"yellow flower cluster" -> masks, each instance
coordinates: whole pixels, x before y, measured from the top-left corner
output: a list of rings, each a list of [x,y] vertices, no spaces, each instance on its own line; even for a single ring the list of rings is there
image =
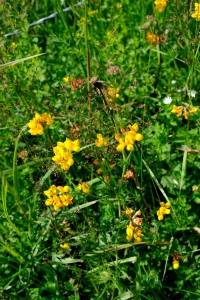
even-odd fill
[[[159,36],[153,34],[152,32],[148,31],[146,37],[146,41],[151,44],[155,46],[158,44],[159,44],[160,38],[159,40]]]
[[[134,237],[134,242],[141,242],[142,240],[141,236],[143,236],[141,228],[140,230],[139,227],[140,225],[141,227],[143,219],[138,217],[139,216],[141,215],[141,211],[140,210],[135,213],[130,222],[129,225],[127,225],[126,233],[127,235],[126,239],[129,241],[131,241]],[[130,208],[128,212],[127,209],[125,213],[129,215],[129,217],[132,212],[132,211]]]
[[[31,135],[42,135],[44,132],[44,126],[49,125],[51,125],[54,121],[49,114],[45,113],[44,113],[41,115],[40,115],[37,113],[36,113],[34,118],[28,123],[28,127],[30,128],[29,133],[30,131]]]
[[[63,186],[65,187],[52,185],[48,190],[44,191],[44,193],[48,198],[45,202],[46,205],[49,206],[53,206],[55,211],[56,211],[60,208],[65,208],[63,207],[70,205],[68,204],[72,204],[72,199],[73,199],[72,195],[68,194],[66,193],[68,193],[70,189],[69,186]]]
[[[170,214],[170,208],[169,210],[170,204],[171,203],[168,203],[160,202],[160,206],[161,206],[159,210],[157,212],[158,220],[163,220],[164,216],[163,218],[164,214]]]
[[[180,117],[182,114],[182,112],[186,120],[187,118],[188,120],[189,115],[193,115],[198,109],[197,107],[190,107],[192,108],[188,107],[180,106],[173,105],[173,108],[171,112],[176,114],[177,117]]]
[[[116,99],[120,97],[119,93],[120,89],[121,88],[116,88],[108,87],[108,91],[107,89],[106,94],[108,102],[112,102]]]
[[[196,3],[194,4],[195,6],[195,12],[190,16],[193,18],[194,18],[198,21],[200,21],[200,4]]]
[[[97,147],[101,147],[109,145],[108,144],[108,143],[107,139],[104,139],[102,135],[103,134],[97,134],[97,140],[95,140],[95,143]]]
[[[125,138],[120,138],[122,137],[118,134],[115,134],[115,138],[119,143],[119,144],[116,149],[118,151],[123,151],[126,146],[126,149],[130,151],[134,149],[134,147],[133,146],[135,141],[141,141],[143,139],[143,135],[137,132],[139,129],[139,125],[135,123],[134,125],[129,125],[129,131],[125,132]]]
[[[55,153],[55,156],[51,159],[56,162],[56,164],[60,165],[63,170],[68,170],[74,163],[73,156],[71,152],[74,151],[76,152],[80,150],[80,144],[79,140],[71,141],[70,139],[66,138],[66,140],[64,143],[60,142],[57,142],[57,146],[53,148],[53,152]]]
[[[164,11],[165,7],[167,4],[166,0],[155,0],[154,2],[155,6],[155,10],[159,11],[160,13]]]
[[[80,190],[81,190],[85,193],[89,193],[89,186],[87,182],[82,182],[78,184],[77,188]]]

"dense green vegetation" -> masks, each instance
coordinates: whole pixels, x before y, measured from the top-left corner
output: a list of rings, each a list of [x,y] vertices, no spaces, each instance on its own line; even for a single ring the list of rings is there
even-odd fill
[[[200,90],[199,85],[200,5],[192,1],[158,0],[140,1],[88,0],[76,7],[77,1],[55,0],[10,1],[2,0],[1,4],[0,91],[0,149],[1,153],[0,174],[2,184],[0,208],[0,299],[67,299],[71,300],[86,299],[153,299],[157,300],[172,299],[200,299],[200,220],[200,174],[199,104]],[[29,24],[54,13],[59,12],[56,17],[29,28]],[[3,36],[14,31],[21,31],[20,35]],[[67,12],[62,11],[67,7],[72,9]]]

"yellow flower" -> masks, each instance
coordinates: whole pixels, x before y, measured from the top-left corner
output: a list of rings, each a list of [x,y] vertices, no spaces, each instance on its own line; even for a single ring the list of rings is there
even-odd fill
[[[83,191],[85,193],[89,193],[89,190],[90,188],[87,182],[81,182],[83,183],[79,183],[77,187],[78,189]]]
[[[178,106],[174,105],[172,110],[171,112],[176,114],[177,117],[180,117],[181,116],[183,111],[184,111],[183,115],[185,118],[186,119],[190,118],[189,117],[189,115],[193,115],[198,109],[198,107],[193,107],[183,106],[185,107],[181,106]]]
[[[127,215],[131,216],[133,212],[133,209],[131,208],[127,208],[125,212],[123,212]]]
[[[53,151],[55,155],[52,159],[52,160],[56,162],[56,164],[60,165],[62,169],[67,170],[74,164],[73,156],[71,152],[71,151],[75,151],[76,152],[80,150],[80,144],[79,140],[71,141],[70,139],[66,138],[66,140],[63,144],[62,142],[57,142],[57,146],[53,148]]]
[[[68,82],[70,82],[70,77],[68,76],[69,77],[65,77],[64,76],[63,81],[67,83]]]
[[[173,105],[173,108],[171,112],[176,114],[177,117],[180,117],[182,114],[183,107],[181,106],[179,106]]]
[[[133,131],[137,132],[139,129],[139,125],[136,123],[132,125],[128,125],[129,129],[132,131]]]
[[[101,147],[109,145],[108,144],[108,143],[107,139],[103,138],[102,134],[97,134],[97,140],[95,140],[95,143],[97,147]]]
[[[186,110],[183,114],[186,120],[187,118],[188,120],[189,114]]]
[[[60,247],[66,249],[70,249],[70,247],[68,243],[63,243],[65,244],[60,244]]]
[[[168,203],[160,202],[160,206],[161,206],[159,210],[157,212],[158,220],[162,220],[164,219],[163,215],[164,217],[164,214],[170,214],[170,208],[169,210],[170,205],[169,201]]]
[[[120,97],[119,93],[120,89],[121,88],[116,88],[108,87],[108,89],[106,93],[106,94],[108,101],[108,102],[112,102],[116,99]]]
[[[102,168],[100,168],[96,171],[99,175],[103,172]]]
[[[42,114],[42,116],[37,113],[36,113],[34,118],[33,119],[29,121],[28,126],[30,128],[29,133],[30,131],[31,135],[42,135],[44,132],[44,126],[51,125],[54,121],[49,114],[45,113]]]
[[[148,31],[146,37],[146,41],[151,44],[155,46],[158,44],[159,44],[159,36],[153,34],[152,32]]]
[[[197,107],[193,107],[189,109],[189,113],[193,115],[198,109]]]
[[[65,187],[60,186],[56,187],[57,186],[53,185],[49,188],[49,190],[44,191],[44,193],[48,198],[45,202],[46,205],[49,206],[53,206],[55,211],[56,211],[60,208],[65,208],[63,207],[70,205],[68,204],[72,204],[72,199],[73,199],[72,195],[65,193],[68,193],[70,188],[68,187],[70,186],[63,186]]]
[[[167,4],[166,0],[155,0],[154,2],[155,6],[155,10],[159,11],[160,13],[164,11],[165,7]]]
[[[126,145],[125,141],[121,138],[119,140],[119,144],[116,149],[118,151],[123,151]]]
[[[190,16],[193,18],[194,18],[198,21],[200,21],[200,4],[196,3],[194,4],[195,6],[195,12]]]
[[[135,133],[138,131],[139,127],[138,123],[133,125],[130,125],[128,126],[130,130],[129,131],[125,131],[124,129],[123,134],[125,135],[125,139],[121,138],[119,134],[115,134],[115,138],[119,143],[119,144],[116,149],[118,151],[123,151],[126,146],[127,151],[128,150],[131,151],[134,149],[134,145],[133,147],[135,141],[140,141],[143,139],[143,135],[138,133]]]
[[[131,241],[133,237],[134,233],[134,228],[132,224],[128,224],[130,225],[127,225],[126,233],[127,235],[126,239],[129,241]]]
[[[174,269],[178,269],[179,267],[179,261],[177,260],[173,260],[173,267]]]

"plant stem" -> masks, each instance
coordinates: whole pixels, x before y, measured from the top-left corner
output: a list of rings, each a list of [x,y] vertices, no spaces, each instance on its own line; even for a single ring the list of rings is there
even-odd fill
[[[91,111],[91,106],[90,89],[90,83],[89,83],[91,75],[90,72],[90,58],[89,41],[88,30],[87,13],[87,0],[84,1],[85,5],[85,39],[86,55],[87,71],[87,81],[88,97],[88,103],[90,113]]]

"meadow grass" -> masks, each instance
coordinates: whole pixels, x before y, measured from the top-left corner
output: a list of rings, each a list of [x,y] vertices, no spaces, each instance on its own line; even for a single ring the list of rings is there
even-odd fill
[[[0,166],[0,176],[2,184],[0,208],[0,261],[0,299],[67,299],[71,300],[86,299],[111,299],[115,300],[138,299],[200,299],[199,245],[200,223],[200,189],[199,174],[200,170],[199,107],[199,71],[200,3],[191,1],[159,0],[140,1],[86,0],[77,6],[77,1],[53,0],[11,1],[3,0],[0,5],[1,9],[0,86],[1,91],[0,140],[1,157]],[[55,12],[59,12],[57,16],[36,26],[28,27],[32,23]],[[5,37],[5,34],[19,30],[22,34]],[[65,7],[70,7],[70,11],[62,12]]]

